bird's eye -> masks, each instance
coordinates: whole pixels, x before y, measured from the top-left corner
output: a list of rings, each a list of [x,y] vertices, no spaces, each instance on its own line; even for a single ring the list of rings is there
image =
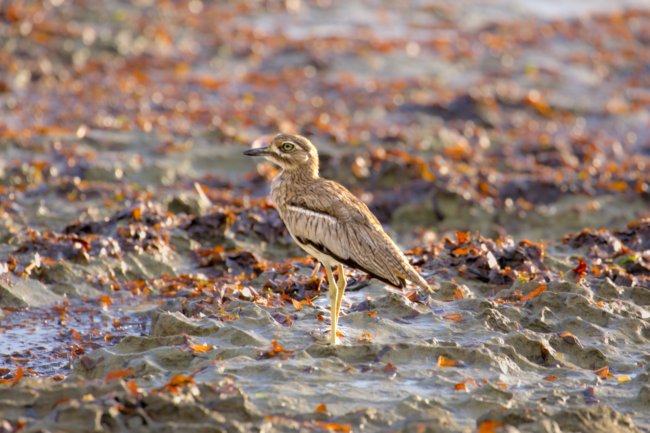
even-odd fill
[[[293,143],[286,141],[288,142],[283,142],[281,145],[281,150],[284,152],[289,152],[293,150],[295,146]]]

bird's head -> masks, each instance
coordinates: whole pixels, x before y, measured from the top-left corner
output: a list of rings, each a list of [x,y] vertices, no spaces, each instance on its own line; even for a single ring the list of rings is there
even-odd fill
[[[243,153],[248,156],[263,156],[268,160],[279,166],[286,171],[298,171],[317,176],[318,172],[318,155],[315,146],[306,138],[299,135],[279,134],[273,137],[267,136],[261,137],[253,142],[253,148]]]

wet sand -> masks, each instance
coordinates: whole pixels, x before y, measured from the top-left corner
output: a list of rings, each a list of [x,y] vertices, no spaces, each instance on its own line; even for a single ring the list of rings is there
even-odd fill
[[[159,5],[106,2],[100,11],[88,3],[56,6],[27,3],[4,11],[0,122],[0,431],[122,431],[549,432],[650,432],[650,155],[648,75],[650,14],[640,1],[597,3],[574,2],[554,11],[537,2],[434,3],[401,10],[383,2],[364,2],[347,11],[339,3],[267,2],[264,12],[248,3],[210,4],[193,1]],[[400,292],[353,271],[341,315],[342,345],[325,345],[329,323],[327,284],[291,240],[266,197],[274,169],[241,156],[253,137],[281,129],[309,133],[323,154],[322,174],[345,184],[366,201],[437,291],[430,298],[411,290]]]

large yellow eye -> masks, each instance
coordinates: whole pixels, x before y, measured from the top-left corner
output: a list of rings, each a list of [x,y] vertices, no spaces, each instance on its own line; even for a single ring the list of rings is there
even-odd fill
[[[281,147],[280,147],[283,152],[288,152],[292,151],[295,147],[295,145],[291,142],[286,141],[281,144]]]

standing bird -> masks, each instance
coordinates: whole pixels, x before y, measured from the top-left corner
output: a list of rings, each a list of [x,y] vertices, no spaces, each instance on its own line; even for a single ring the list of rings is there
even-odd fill
[[[400,249],[385,232],[380,223],[364,203],[340,184],[319,177],[319,157],[315,147],[307,138],[297,135],[277,134],[267,147],[254,148],[243,152],[248,156],[262,156],[281,167],[282,171],[272,182],[271,197],[291,236],[301,248],[321,262],[325,269],[329,285],[331,306],[331,331],[330,342],[334,345],[337,341],[337,327],[343,295],[347,284],[343,264],[363,271],[375,278],[398,288],[404,288],[407,280],[431,292],[431,288],[421,275],[411,266]],[[332,271],[333,266],[338,266],[338,281],[335,281]]]

